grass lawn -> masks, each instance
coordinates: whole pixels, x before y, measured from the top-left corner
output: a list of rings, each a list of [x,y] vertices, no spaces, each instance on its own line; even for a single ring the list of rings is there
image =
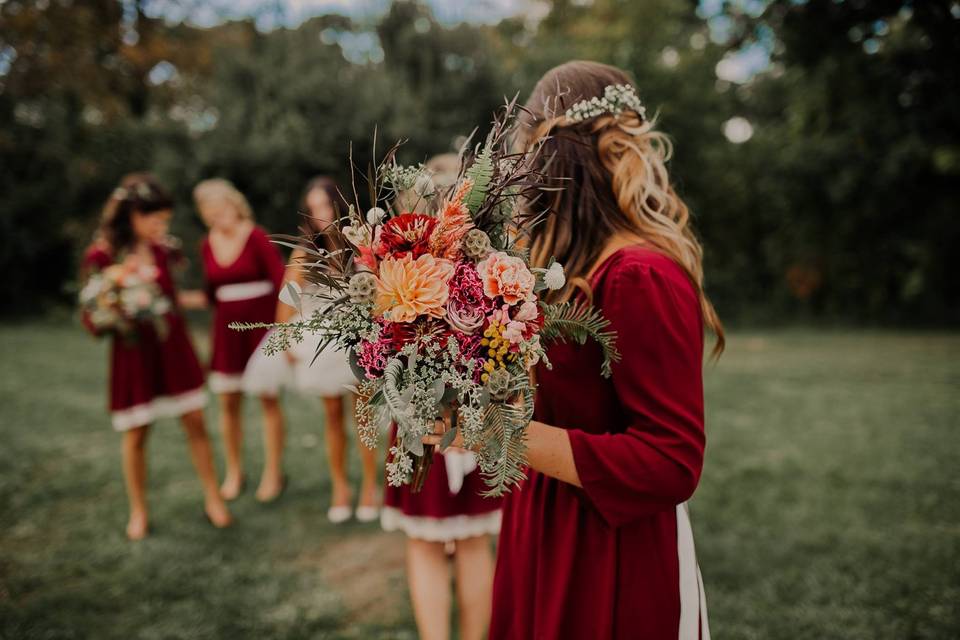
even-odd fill
[[[691,511],[716,639],[957,638],[960,628],[960,335],[790,331],[736,334],[720,364],[707,366],[708,452],[704,475]],[[249,492],[233,505],[239,525],[221,533],[203,521],[199,493],[179,427],[170,421],[155,425],[149,447],[153,536],[140,544],[127,543],[123,535],[126,511],[119,461],[119,437],[110,430],[105,407],[105,348],[65,320],[0,328],[0,638],[415,638],[404,582],[402,536],[383,534],[376,525],[329,526],[325,517],[329,493],[318,404],[293,396],[286,400],[290,425],[289,492],[277,506],[261,507]],[[246,455],[253,482],[261,460],[257,407],[249,403]]]

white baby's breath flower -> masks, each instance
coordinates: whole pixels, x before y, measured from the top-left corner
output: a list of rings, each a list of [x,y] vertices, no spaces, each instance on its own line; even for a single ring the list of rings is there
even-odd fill
[[[561,289],[565,283],[565,274],[562,265],[555,261],[544,274],[544,283],[548,289],[555,290]]]
[[[379,207],[373,207],[367,211],[366,218],[369,225],[378,225],[386,218],[387,214],[385,210]]]

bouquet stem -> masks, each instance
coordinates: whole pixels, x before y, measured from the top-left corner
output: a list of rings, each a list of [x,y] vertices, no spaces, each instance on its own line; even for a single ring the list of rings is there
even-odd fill
[[[411,489],[413,493],[419,493],[422,489],[423,485],[428,474],[433,461],[435,445],[425,445],[423,456],[414,456],[414,465],[413,474],[411,482]]]

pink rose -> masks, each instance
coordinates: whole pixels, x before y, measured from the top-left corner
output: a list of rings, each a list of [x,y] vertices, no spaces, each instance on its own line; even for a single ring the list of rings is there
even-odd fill
[[[484,319],[484,311],[482,307],[464,305],[452,298],[447,303],[446,308],[447,312],[446,317],[447,322],[453,328],[465,334],[471,334],[476,330],[482,326]]]
[[[525,301],[520,307],[515,316],[515,319],[522,322],[530,322],[536,320],[538,316],[538,308],[536,303],[531,301]]]
[[[535,284],[535,278],[521,258],[512,256],[502,252],[496,252],[477,264],[477,270],[483,282],[484,292],[490,298],[502,297],[504,301],[511,305],[533,299],[533,291]]]

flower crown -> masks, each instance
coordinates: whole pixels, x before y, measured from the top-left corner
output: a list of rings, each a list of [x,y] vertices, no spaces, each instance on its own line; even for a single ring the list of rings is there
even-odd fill
[[[112,192],[111,197],[120,200],[124,200],[137,197],[142,200],[149,200],[152,194],[150,187],[145,182],[140,182],[129,188],[118,187]]]
[[[645,119],[645,109],[634,87],[630,85],[609,85],[605,87],[603,97],[594,97],[576,103],[565,112],[565,116],[573,122],[581,122],[608,113],[618,116],[627,110],[634,111],[641,119]]]

